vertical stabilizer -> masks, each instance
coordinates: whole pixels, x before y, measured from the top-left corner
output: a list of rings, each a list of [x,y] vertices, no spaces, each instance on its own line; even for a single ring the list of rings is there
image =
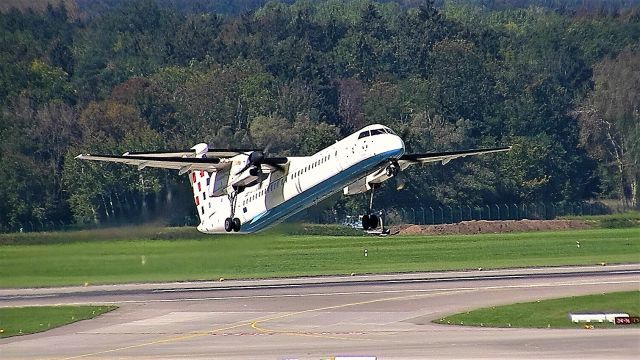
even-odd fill
[[[209,195],[208,190],[211,180],[211,175],[206,171],[191,171],[189,176],[193,191],[195,205],[201,224],[212,214],[213,210],[211,199]],[[195,158],[201,158],[205,157],[208,150],[208,145],[205,143],[200,143],[191,148],[195,153]]]

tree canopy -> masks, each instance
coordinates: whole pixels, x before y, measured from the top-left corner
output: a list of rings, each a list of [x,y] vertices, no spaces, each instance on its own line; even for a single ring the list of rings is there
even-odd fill
[[[619,198],[629,206],[638,207],[640,116],[640,6],[633,0],[604,2],[526,0],[516,1],[452,0],[388,1],[356,0],[296,1],[239,1],[67,0],[49,3],[21,1],[0,8],[0,226],[9,227],[30,222],[63,224],[125,221],[167,215],[161,210],[174,203],[169,221],[179,222],[192,212],[186,179],[158,170],[140,172],[126,167],[80,163],[72,158],[80,152],[109,153],[187,148],[202,141],[217,147],[256,147],[281,155],[309,155],[366,124],[383,123],[403,135],[409,151],[420,152],[511,145],[515,148],[505,156],[469,159],[411,170],[409,191],[397,194],[391,185],[381,190],[382,203],[451,205],[460,203],[573,202],[599,198]],[[337,209],[349,208],[351,199],[332,204]]]

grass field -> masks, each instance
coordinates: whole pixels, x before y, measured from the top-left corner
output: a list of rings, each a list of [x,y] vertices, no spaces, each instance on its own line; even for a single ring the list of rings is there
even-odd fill
[[[285,235],[272,232],[255,235],[200,235],[189,229],[186,237],[182,230],[112,230],[112,237],[99,232],[98,240],[92,240],[90,233],[85,233],[81,239],[77,233],[56,233],[45,236],[52,244],[32,244],[33,238],[11,238],[9,242],[20,245],[7,245],[8,239],[0,237],[0,265],[0,287],[29,287],[156,281],[205,280],[299,276],[333,274],[403,272],[462,269],[591,264],[640,262],[640,228],[629,228],[507,234],[436,236],[393,236],[389,237]],[[366,248],[368,256],[363,255]]]
[[[630,292],[619,292],[546,300],[480,309],[449,316],[434,322],[439,323],[459,325],[495,327],[505,327],[564,328],[577,328],[584,327],[584,323],[572,323],[567,315],[572,312],[620,312],[627,313],[631,316],[640,316],[640,291],[632,291]],[[621,327],[610,323],[593,323],[593,327]],[[638,327],[640,324],[624,325]]]
[[[619,228],[640,227],[640,211],[629,211],[624,213],[619,213],[604,215],[594,215],[572,216],[568,216],[560,217],[561,219],[576,220],[584,221],[594,227],[605,228]]]
[[[590,220],[604,220],[619,219],[623,219],[640,220],[640,211],[628,211],[623,213],[616,213],[604,215],[584,215],[564,216],[558,217],[561,219]]]
[[[111,311],[118,307],[112,306],[43,306],[36,307],[0,308],[0,338],[13,336],[30,334],[45,331],[57,327],[78,321],[92,318],[104,313]]]

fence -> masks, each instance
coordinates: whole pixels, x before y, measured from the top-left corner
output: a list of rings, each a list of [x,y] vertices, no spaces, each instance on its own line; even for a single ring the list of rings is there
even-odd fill
[[[472,220],[509,220],[532,219],[553,219],[559,216],[578,216],[606,214],[612,212],[608,207],[600,203],[534,203],[509,204],[505,203],[478,205],[425,205],[414,207],[404,207],[392,208],[387,211],[387,223],[394,224],[410,223],[423,225],[453,223]],[[97,223],[81,227],[60,222],[46,221],[30,221],[23,223],[16,223],[11,226],[0,226],[0,232],[27,232],[84,229],[100,227]],[[310,221],[322,224],[337,224],[344,223],[346,217],[329,210],[318,212],[310,218],[305,216],[299,217],[304,221]],[[186,216],[182,222],[171,224],[179,226],[195,226],[199,222],[196,216]],[[107,226],[113,226],[115,223],[108,223]],[[349,218],[357,220],[357,216]]]
[[[0,233],[28,232],[51,231],[64,230],[71,229],[72,225],[67,224],[61,221],[39,221],[35,220],[37,221],[17,222],[11,225],[4,226],[0,224]]]
[[[578,216],[607,214],[611,212],[607,207],[599,203],[541,203],[500,204],[427,206],[397,208],[392,209],[387,212],[388,221],[396,224],[407,223],[426,225],[435,224],[454,223],[473,220],[510,220],[533,219],[554,219],[560,216]]]

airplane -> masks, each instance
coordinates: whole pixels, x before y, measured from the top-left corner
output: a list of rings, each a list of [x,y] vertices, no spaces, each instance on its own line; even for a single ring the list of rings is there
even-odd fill
[[[365,127],[310,156],[290,157],[268,157],[263,150],[241,149],[210,149],[206,143],[199,143],[187,151],[169,152],[127,152],[120,156],[83,154],[78,155],[75,159],[114,162],[137,166],[139,171],[145,168],[162,168],[178,170],[180,175],[188,173],[200,222],[197,228],[201,233],[214,234],[235,232],[240,233],[252,233],[266,229],[319,202],[342,189],[344,195],[354,195],[370,191],[369,212],[361,217],[363,230],[374,230],[382,225],[381,216],[372,211],[374,190],[387,180],[396,177],[410,165],[437,162],[445,164],[454,159],[474,155],[509,151],[512,147],[503,147],[417,154],[406,154],[404,141],[391,128],[378,124]]]

